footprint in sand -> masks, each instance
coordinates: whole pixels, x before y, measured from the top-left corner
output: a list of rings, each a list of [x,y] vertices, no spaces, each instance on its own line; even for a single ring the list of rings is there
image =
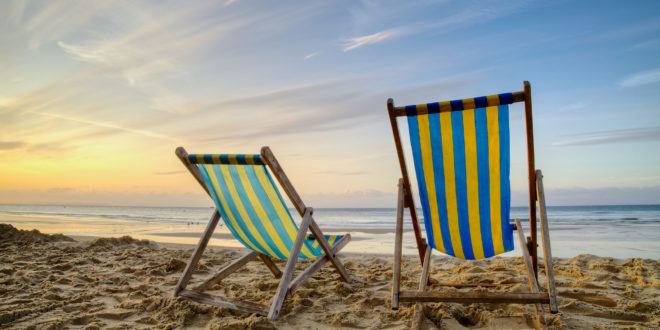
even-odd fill
[[[111,310],[109,311],[96,313],[95,316],[99,318],[102,318],[116,320],[123,320],[135,314],[136,313],[132,311],[120,310]]]
[[[587,292],[579,291],[562,291],[558,292],[559,297],[560,296],[576,299],[585,302],[605,307],[617,307],[617,302],[613,299],[609,297]]]

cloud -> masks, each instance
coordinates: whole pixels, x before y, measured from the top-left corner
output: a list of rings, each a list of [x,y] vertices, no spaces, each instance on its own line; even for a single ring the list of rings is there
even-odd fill
[[[41,159],[48,159],[63,155],[63,154],[76,149],[77,147],[66,142],[57,141],[41,142],[15,141],[0,141],[0,159],[20,159],[28,156],[37,157]]]
[[[314,52],[312,53],[311,53],[303,57],[305,58],[302,59],[306,60],[310,59],[318,54],[320,52]]]
[[[84,124],[117,130],[136,134],[148,137],[177,142],[179,141],[179,139],[161,134],[145,130],[129,128],[114,124],[106,123],[67,116],[56,114],[44,112],[34,112],[42,115],[51,117],[75,122]]]
[[[660,48],[660,39],[651,39],[653,40],[649,40],[635,44],[629,49],[633,51],[642,50],[653,49]]]
[[[152,173],[155,175],[172,175],[184,173],[186,172],[182,170],[177,170],[179,171],[174,171],[160,172],[156,172]]]
[[[110,0],[102,0],[91,2],[79,0],[72,1],[43,1],[30,3],[26,1],[19,1],[11,2],[11,6],[9,14],[10,18],[9,22],[22,27],[19,33],[24,34],[29,49],[33,51],[39,50],[41,46],[58,40],[70,34],[81,30],[82,27],[89,23],[114,6],[116,1]]]
[[[194,128],[182,133],[183,136],[196,136],[198,142],[225,140],[238,140],[259,137],[294,134],[308,132],[346,129],[353,126],[364,124],[365,119],[381,115],[382,108],[376,108],[369,106],[382,97],[369,94],[365,79],[353,79],[304,84],[275,90],[263,93],[227,99],[204,106],[201,110],[186,117],[192,121],[198,120],[199,124],[186,126]],[[208,132],[206,136],[199,132]],[[216,120],[209,121],[210,116]]]
[[[361,47],[366,45],[379,43],[389,39],[402,36],[411,32],[409,28],[403,27],[398,27],[385,30],[368,35],[356,37],[351,38],[344,43],[342,50],[345,52]]]
[[[17,149],[22,147],[26,145],[26,143],[22,141],[0,141],[0,150],[8,150]]]
[[[59,40],[57,44],[62,50],[76,60],[90,63],[97,67],[106,69],[108,74],[123,78],[129,86],[150,99],[153,109],[167,112],[184,113],[189,110],[186,94],[187,86],[181,84],[188,78],[190,67],[204,58],[209,51],[225,38],[233,38],[235,32],[248,28],[255,22],[266,17],[268,13],[261,13],[249,16],[237,15],[229,16],[230,11],[213,1],[198,2],[195,6],[185,6],[180,10],[164,10],[158,6],[151,5],[140,9],[141,4],[125,6],[124,10],[110,10],[102,17],[114,22],[119,17],[124,17],[121,22],[115,22],[119,28],[106,31],[102,29],[90,37],[82,38],[70,37]],[[218,15],[209,15],[215,11]]]
[[[66,143],[66,142],[53,141],[51,142],[46,142],[27,144],[25,149],[29,152],[41,154],[59,153],[76,149],[75,147]]]
[[[655,69],[640,72],[630,75],[622,80],[619,84],[619,88],[623,89],[627,88],[636,87],[652,84],[660,82],[660,67]]]
[[[654,127],[639,127],[623,129],[602,131],[591,132],[567,135],[565,136],[577,138],[571,141],[555,143],[552,145],[557,147],[572,146],[579,146],[618,143],[647,142],[656,141],[660,141],[660,126],[656,126]]]
[[[272,90],[261,93],[224,99],[220,101],[207,106],[205,110],[229,107],[236,107],[245,106],[256,110],[262,106],[286,105],[287,106],[304,104],[305,105],[329,101],[337,97],[336,93],[341,93],[346,96],[347,92],[352,90],[361,84],[359,79],[343,79],[339,80],[316,82],[311,82]],[[361,91],[357,91],[354,95],[359,95]]]
[[[355,29],[361,31],[378,30],[373,26],[378,26],[384,22],[394,22],[400,20],[400,17],[408,17],[410,22],[417,21],[417,23],[386,29],[372,34],[353,37],[343,42],[342,50],[346,52],[360,47],[411,34],[425,33],[445,34],[455,30],[487,22],[512,13],[527,3],[523,1],[509,1],[491,5],[487,2],[479,2],[475,5],[464,6],[462,10],[457,10],[450,4],[442,2],[431,4],[426,1],[411,1],[385,5],[378,2],[362,1],[357,8],[350,9]],[[434,6],[440,6],[444,8],[437,8],[438,12],[450,13],[446,16],[433,16],[432,21],[424,17],[417,18],[418,13],[432,11]]]

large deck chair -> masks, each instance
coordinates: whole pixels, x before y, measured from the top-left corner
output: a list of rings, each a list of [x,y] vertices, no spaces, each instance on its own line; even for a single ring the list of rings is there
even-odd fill
[[[524,81],[523,91],[457,100],[399,107],[390,98],[387,104],[402,175],[398,185],[398,192],[392,297],[392,308],[397,309],[400,302],[416,302],[413,322],[419,328],[423,317],[422,302],[503,303],[534,304],[538,328],[544,324],[541,304],[548,304],[552,313],[557,313],[557,306],[541,170],[535,170],[533,138],[531,91],[530,83]],[[517,229],[530,287],[530,293],[491,292],[483,291],[466,293],[454,292],[427,292],[428,277],[431,266],[431,250],[435,249],[448,255],[467,260],[487,258],[513,250],[513,229]],[[527,139],[530,223],[531,237],[526,240],[519,220],[510,225],[509,140],[509,115],[508,104],[524,102]],[[408,208],[422,266],[422,271],[418,291],[402,291],[400,287],[403,221],[404,208]],[[422,238],[398,128],[397,117],[407,117],[414,164],[424,218],[427,241]],[[537,265],[536,208],[537,201],[539,205],[547,288],[547,292],[539,292]],[[444,283],[439,286],[474,287],[491,285]]]
[[[305,206],[269,148],[264,146],[259,155],[205,154],[189,154],[180,146],[175,152],[186,167],[214,201],[216,208],[175,289],[174,295],[198,302],[267,316],[271,320],[276,320],[284,300],[289,296],[326,263],[330,261],[344,282],[350,283],[350,278],[336,254],[350,241],[350,234],[341,235],[324,235],[314,220],[312,208]],[[276,292],[269,306],[203,293],[250,261],[260,259],[276,278],[281,278]],[[252,251],[231,263],[203,283],[192,289],[186,287],[220,218],[238,241]],[[290,199],[302,218],[300,227],[296,226],[266,166],[268,166]],[[299,258],[318,258],[292,282],[295,264]],[[271,258],[288,259],[283,273]]]

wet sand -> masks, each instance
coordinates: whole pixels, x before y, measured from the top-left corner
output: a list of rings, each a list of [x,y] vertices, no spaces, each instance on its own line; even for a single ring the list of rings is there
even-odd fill
[[[339,277],[329,265],[323,268],[285,302],[279,319],[272,323],[264,317],[196,303],[171,296],[194,246],[183,244],[161,244],[127,237],[117,238],[71,237],[18,230],[8,225],[0,225],[0,327],[19,328],[210,328],[214,329],[273,328],[323,329],[328,328],[407,328],[412,315],[412,304],[402,304],[398,312],[390,309],[392,257],[387,255],[339,254],[354,282],[349,286],[339,281]],[[560,313],[556,315],[547,314],[551,328],[585,329],[590,328],[660,328],[660,260],[631,258],[625,259],[580,255],[571,259],[555,258],[555,271]],[[531,306],[500,304],[478,304],[430,303],[425,305],[424,329],[505,328],[523,329],[533,327],[534,314]],[[499,283],[504,291],[524,292],[528,289],[524,266],[520,258],[500,258],[471,262],[435,255],[431,283]],[[265,305],[272,296],[278,283],[262,263],[252,262],[214,287],[210,293],[251,300]],[[196,270],[190,285],[195,285],[247,251],[243,249],[210,247]],[[421,269],[418,258],[404,257],[402,287],[408,290],[416,289]],[[302,261],[296,269],[301,272],[311,261]],[[453,288],[436,288],[436,290],[458,290]],[[540,275],[541,285],[545,285],[545,278]],[[277,261],[278,266],[283,267],[285,262]]]

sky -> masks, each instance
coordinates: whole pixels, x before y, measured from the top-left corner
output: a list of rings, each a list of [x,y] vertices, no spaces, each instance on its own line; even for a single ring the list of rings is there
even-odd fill
[[[395,207],[396,181],[401,177],[385,103],[390,96],[397,105],[418,104],[522,90],[522,81],[531,81],[537,168],[543,171],[548,205],[660,204],[660,2],[656,1],[255,1],[109,1],[17,1],[0,1],[0,203],[178,206],[211,206],[211,202],[173,154],[178,145],[193,153],[258,153],[261,146],[269,145],[306,203],[314,207]],[[523,105],[511,105],[511,180],[513,205],[524,205],[527,198]],[[410,148],[406,146],[407,159],[412,166]],[[405,120],[400,118],[402,131],[407,131]]]

